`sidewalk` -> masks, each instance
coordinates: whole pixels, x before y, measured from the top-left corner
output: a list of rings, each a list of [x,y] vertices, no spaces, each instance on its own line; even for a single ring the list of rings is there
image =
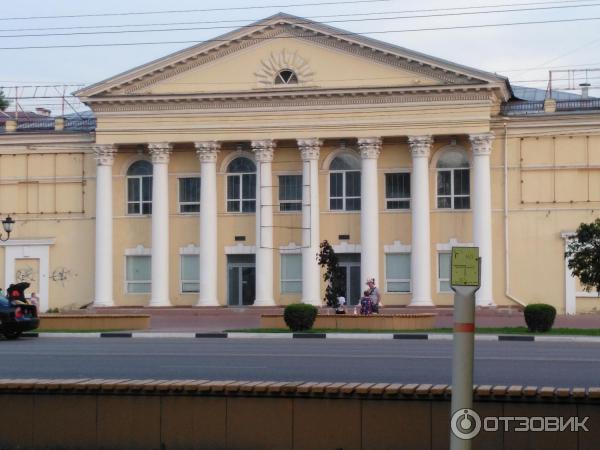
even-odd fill
[[[202,333],[221,332],[228,329],[243,329],[260,327],[260,314],[283,314],[283,307],[256,307],[238,308],[216,307],[189,307],[155,308],[146,307],[134,308],[105,308],[89,309],[86,313],[117,314],[147,314],[151,316],[151,327],[147,332],[187,332]],[[499,308],[497,309],[480,309],[476,311],[476,326],[481,327],[510,327],[525,326],[523,313],[515,309]],[[383,310],[383,314],[432,313],[437,314],[435,328],[453,328],[453,311],[452,307],[440,308],[423,308],[387,307]],[[586,314],[570,316],[557,315],[553,328],[600,328],[600,314]],[[323,314],[332,313],[332,309],[324,308],[319,312]]]

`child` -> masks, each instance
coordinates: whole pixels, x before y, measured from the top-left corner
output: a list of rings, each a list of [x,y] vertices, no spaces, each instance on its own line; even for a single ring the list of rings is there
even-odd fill
[[[369,295],[369,291],[367,290],[363,292],[363,296],[360,301],[361,308],[360,309],[360,314],[363,315],[371,315],[372,313],[372,301]]]

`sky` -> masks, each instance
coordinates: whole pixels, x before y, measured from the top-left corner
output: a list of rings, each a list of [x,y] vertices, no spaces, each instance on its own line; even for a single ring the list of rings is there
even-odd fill
[[[88,85],[208,39],[214,38],[233,29],[279,12],[294,14],[464,65],[505,75],[516,85],[546,88],[549,70],[584,69],[600,69],[600,1],[501,0],[421,0],[417,1],[391,0],[323,0],[319,3],[315,0],[173,0],[169,2],[162,0],[105,0],[98,2],[75,0],[22,0],[17,2],[2,2],[0,14],[0,85],[7,96],[36,97],[21,103],[30,106],[45,106],[60,114],[63,102],[55,97],[78,90],[76,85]],[[600,70],[593,72],[576,72],[576,85],[586,78],[593,88],[590,95],[600,95]],[[553,73],[554,89],[569,89],[569,73]],[[481,25],[566,20],[593,19],[576,21],[489,27]],[[65,112],[82,107],[73,99],[69,99]],[[12,47],[83,46],[62,48],[14,48]],[[41,18],[41,16],[75,16],[90,15],[86,17]],[[146,31],[170,28],[187,28],[179,31]],[[41,86],[16,90],[10,86]],[[110,46],[115,43],[132,45]],[[188,43],[163,43],[175,41]]]

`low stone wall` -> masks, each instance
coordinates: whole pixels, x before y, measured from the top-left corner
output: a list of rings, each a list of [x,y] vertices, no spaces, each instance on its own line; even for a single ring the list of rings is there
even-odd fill
[[[40,329],[47,330],[95,330],[99,331],[106,330],[141,330],[150,328],[150,315],[127,315],[105,314],[73,315],[75,314],[40,314]]]
[[[325,315],[319,314],[316,319],[313,328],[324,329],[330,329],[349,330],[353,329],[366,330],[406,330],[429,329],[434,327],[436,315],[429,313],[421,314],[407,314],[387,315],[383,314],[366,316],[356,315]],[[261,316],[260,328],[287,328],[282,314],[266,314]]]
[[[235,449],[288,450],[333,449],[356,450],[447,450],[449,446],[449,425],[450,389],[447,385],[368,383],[246,382],[194,380],[4,380],[0,381],[0,446],[1,450],[42,449],[107,449],[116,450]],[[475,386],[474,391],[474,409],[483,416],[539,416],[588,417],[589,432],[551,432],[524,433],[513,430],[481,433],[473,442],[473,450],[525,450],[529,449],[596,450],[600,441],[600,388],[575,389],[527,386]]]

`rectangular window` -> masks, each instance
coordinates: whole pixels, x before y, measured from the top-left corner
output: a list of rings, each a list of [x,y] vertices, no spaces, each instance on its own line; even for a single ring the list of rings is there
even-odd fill
[[[201,186],[199,177],[191,177],[189,178],[179,178],[179,207],[180,213],[194,213],[200,211],[200,192]]]
[[[411,283],[410,285],[411,273],[410,269],[411,261],[411,257],[409,253],[399,253],[391,254],[386,254],[386,292],[397,292],[399,293],[411,291]]]
[[[302,207],[302,175],[283,175],[279,177],[279,201],[280,211],[301,211]]]
[[[440,252],[438,255],[438,289],[440,293],[449,293],[453,292],[450,286],[450,277],[451,257],[451,253],[447,252]]]
[[[181,293],[199,293],[199,255],[181,255]]]
[[[348,211],[359,211],[361,208],[361,171],[354,171],[345,173],[346,177],[346,208],[344,208]]]
[[[389,173],[385,175],[386,197],[386,209],[410,209],[410,173]]]
[[[126,292],[131,294],[146,293],[151,293],[151,256],[126,256]]]
[[[294,293],[302,293],[302,259],[301,254],[281,254],[281,294]]]
[[[344,173],[330,173],[330,210],[344,210],[344,198],[343,183]]]

